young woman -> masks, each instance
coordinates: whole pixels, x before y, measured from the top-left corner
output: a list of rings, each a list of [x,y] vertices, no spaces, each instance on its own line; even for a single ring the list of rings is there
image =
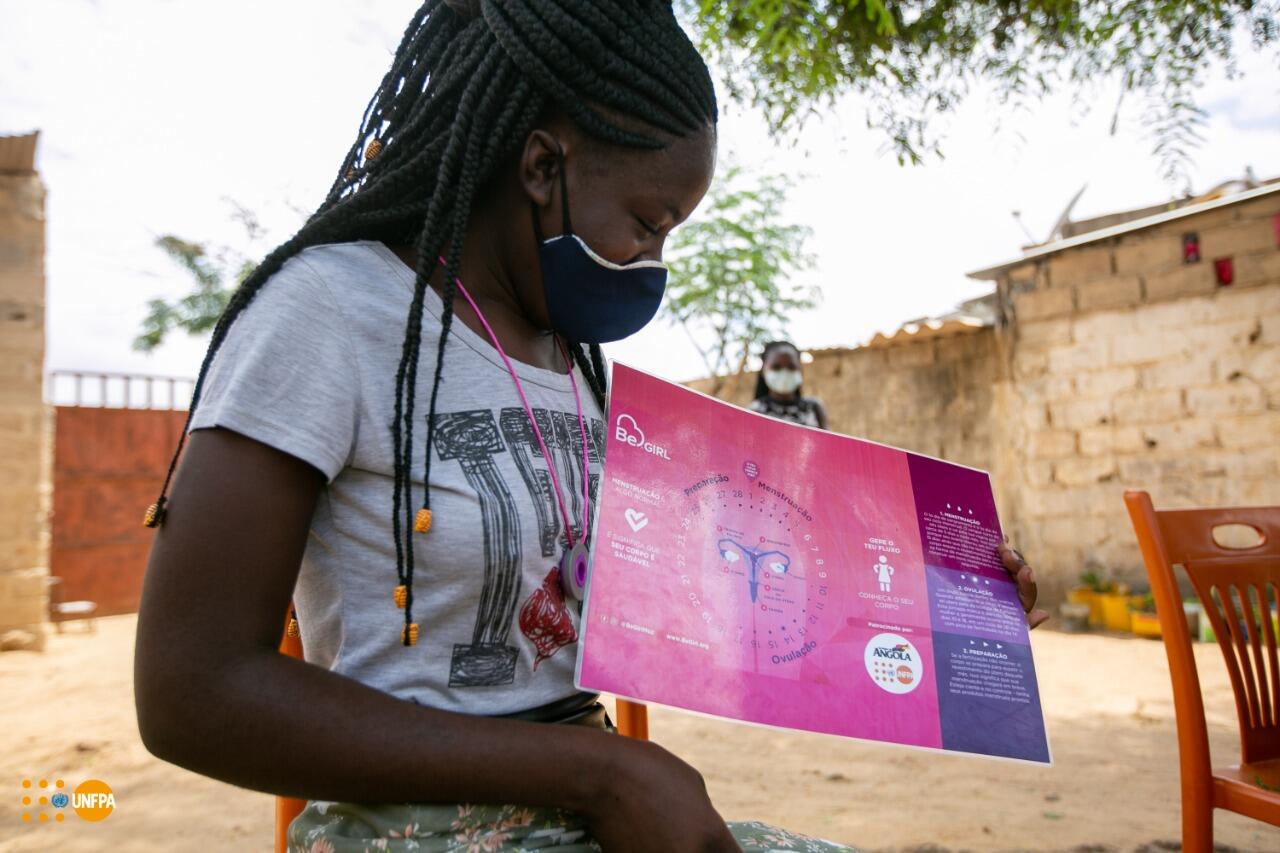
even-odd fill
[[[828,429],[827,413],[820,399],[802,396],[802,372],[800,352],[794,344],[782,340],[766,344],[762,357],[762,368],[758,375],[754,399],[751,406],[753,411],[806,426]]]
[[[271,254],[236,294],[216,329],[197,383],[182,464],[146,517],[158,530],[145,585],[137,638],[135,688],[141,734],[149,750],[167,760],[240,786],[311,800],[291,829],[291,847],[308,851],[420,850],[707,851],[841,848],[752,824],[725,826],[695,770],[659,746],[610,735],[597,698],[572,686],[578,610],[562,589],[560,569],[582,556],[602,462],[604,369],[598,344],[629,335],[654,316],[666,277],[660,262],[664,239],[699,203],[713,175],[717,108],[708,70],[661,0],[428,0],[412,19],[328,196],[298,234]],[[278,655],[281,619],[292,596],[307,662]]]

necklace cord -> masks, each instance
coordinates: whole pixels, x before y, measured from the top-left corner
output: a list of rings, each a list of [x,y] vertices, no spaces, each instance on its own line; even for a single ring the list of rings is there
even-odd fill
[[[510,373],[546,463],[565,525],[569,548],[576,546],[570,518],[553,461],[517,373],[489,323],[461,281],[454,278],[459,290],[477,316]],[[588,439],[579,391],[574,373],[574,365],[558,336],[557,343],[565,360],[574,394],[582,440],[583,456],[583,518],[580,538],[585,542],[587,520],[590,516],[589,499],[589,458],[587,448]]]

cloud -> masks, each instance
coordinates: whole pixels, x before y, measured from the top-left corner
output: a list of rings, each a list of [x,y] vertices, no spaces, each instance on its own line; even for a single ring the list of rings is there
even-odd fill
[[[1280,90],[1270,92],[1270,97],[1236,95],[1218,99],[1206,105],[1208,112],[1216,118],[1226,122],[1231,128],[1240,131],[1280,132],[1280,110],[1276,110],[1276,104],[1280,102]]]

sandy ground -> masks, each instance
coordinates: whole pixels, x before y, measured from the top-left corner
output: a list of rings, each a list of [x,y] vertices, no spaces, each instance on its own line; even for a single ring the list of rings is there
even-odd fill
[[[1163,647],[1157,642],[1104,636],[1073,636],[1043,631],[1034,640],[1055,766],[1044,768],[751,728],[665,711],[651,714],[653,737],[704,771],[715,802],[728,819],[759,819],[873,850],[936,845],[954,850],[1066,850],[1092,844],[1126,852],[1179,837],[1178,772],[1172,704]],[[0,851],[266,851],[271,845],[272,798],[207,780],[151,758],[136,735],[131,682],[134,617],[100,619],[96,635],[74,628],[52,639],[47,653],[0,653],[1,778],[8,792],[0,800]],[[117,797],[117,810],[103,823],[22,823],[21,778],[65,778],[71,786],[88,777],[106,780]],[[1232,763],[1238,754],[1233,701],[1217,647],[1198,648],[1215,763]],[[1219,812],[1216,840],[1247,851],[1280,851],[1280,830]]]

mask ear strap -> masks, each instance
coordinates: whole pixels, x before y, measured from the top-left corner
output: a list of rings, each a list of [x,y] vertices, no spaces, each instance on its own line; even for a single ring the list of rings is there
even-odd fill
[[[562,151],[557,150],[556,154],[561,192],[562,210],[562,224],[565,235],[573,234],[569,211],[566,172]],[[535,202],[530,202],[533,227],[537,244],[540,245],[545,242],[540,223],[539,209]]]
[[[541,230],[540,223],[539,209],[536,203],[531,200],[530,205],[533,228],[535,236],[536,246],[541,246],[545,241]]]
[[[562,219],[564,231],[566,235],[573,233],[570,216],[568,198],[567,181],[565,163],[562,150],[558,150],[557,155],[559,178],[561,189],[562,211]]]

